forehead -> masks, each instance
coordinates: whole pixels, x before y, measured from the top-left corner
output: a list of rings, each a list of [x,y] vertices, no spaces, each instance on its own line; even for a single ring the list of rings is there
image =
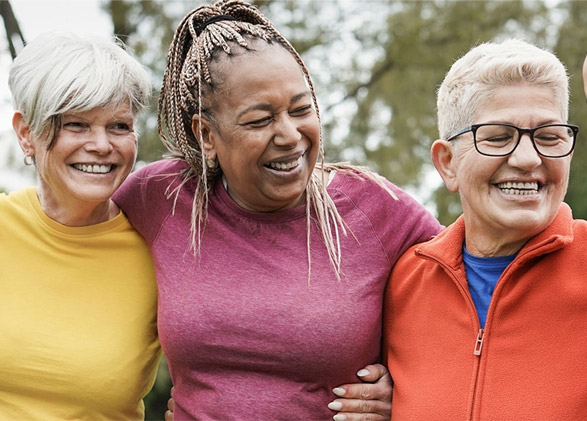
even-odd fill
[[[480,107],[473,123],[501,122],[519,125],[526,128],[541,124],[566,122],[563,112],[563,107],[560,103],[560,99],[553,92],[551,88],[541,85],[520,84],[511,86],[503,86],[495,89],[493,93]]]
[[[271,44],[263,43],[261,47],[258,42],[254,50],[242,50],[232,57],[225,54],[223,58],[219,58],[216,76],[220,76],[215,91],[214,97],[217,102],[249,102],[282,95],[298,95],[305,92],[310,92],[301,67],[292,54],[279,44]]]
[[[134,115],[131,109],[129,100],[126,100],[120,103],[110,103],[89,109],[85,109],[81,110],[77,109],[66,110],[61,116],[65,119],[77,118],[94,119],[98,118],[105,119],[118,119],[123,118],[134,119]]]

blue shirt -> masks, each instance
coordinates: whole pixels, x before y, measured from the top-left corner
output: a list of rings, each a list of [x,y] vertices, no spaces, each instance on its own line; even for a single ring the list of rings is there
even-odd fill
[[[474,256],[468,253],[463,244],[463,260],[465,267],[469,290],[476,308],[481,326],[484,327],[486,322],[487,314],[492,295],[499,278],[508,265],[514,260],[516,254],[507,256],[487,257],[482,257]]]

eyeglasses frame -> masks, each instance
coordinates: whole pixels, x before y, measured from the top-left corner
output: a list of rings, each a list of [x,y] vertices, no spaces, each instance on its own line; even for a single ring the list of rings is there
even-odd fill
[[[506,123],[483,123],[481,124],[474,124],[463,129],[447,139],[449,142],[468,132],[472,132],[475,149],[481,155],[493,157],[501,157],[509,155],[515,151],[519,144],[523,135],[528,134],[534,148],[539,155],[548,158],[561,158],[570,155],[574,149],[578,132],[579,132],[579,127],[575,125],[562,123],[541,125],[532,129],[525,129]],[[510,127],[518,131],[519,136],[515,145],[510,152],[503,154],[488,154],[480,151],[477,145],[476,133],[479,128],[488,125],[496,125]],[[569,127],[573,133],[573,139],[571,149],[566,154],[553,156],[544,154],[539,151],[536,145],[534,137],[534,133],[538,130],[552,126],[562,126]]]

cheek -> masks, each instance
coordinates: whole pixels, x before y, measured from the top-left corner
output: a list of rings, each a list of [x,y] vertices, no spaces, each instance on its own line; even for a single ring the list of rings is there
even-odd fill
[[[129,136],[129,137],[119,141],[117,144],[116,148],[119,152],[121,154],[128,160],[132,160],[133,164],[137,156],[138,152],[138,142],[136,136]]]
[[[45,151],[35,156],[36,166],[37,173],[42,177],[45,178],[47,171],[51,169],[51,155],[50,151]]]
[[[308,135],[308,137],[312,140],[313,144],[318,145],[320,137],[320,123],[317,117],[318,116],[314,116],[310,122],[307,129]]]
[[[138,153],[138,141],[135,136],[134,138],[133,136],[132,142],[131,142],[129,147],[133,156],[136,158],[136,157]]]
[[[569,181],[570,171],[570,162],[569,165],[563,166],[564,167],[558,169],[559,179],[557,185],[558,183],[558,189],[560,190],[561,200],[563,199],[567,191]]]

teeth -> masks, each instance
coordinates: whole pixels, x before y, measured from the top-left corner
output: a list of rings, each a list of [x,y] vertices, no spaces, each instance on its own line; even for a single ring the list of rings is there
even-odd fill
[[[269,168],[277,170],[286,171],[296,167],[300,164],[301,161],[303,156],[300,156],[300,157],[296,159],[289,162],[271,162],[265,165],[269,167]]]
[[[103,174],[107,173],[111,171],[112,165],[103,165],[93,164],[95,165],[87,164],[73,164],[73,167],[77,169],[78,170],[88,173],[98,173]]]
[[[498,183],[498,187],[506,194],[529,195],[537,193],[539,187],[537,182],[515,182],[507,181],[509,182]]]

